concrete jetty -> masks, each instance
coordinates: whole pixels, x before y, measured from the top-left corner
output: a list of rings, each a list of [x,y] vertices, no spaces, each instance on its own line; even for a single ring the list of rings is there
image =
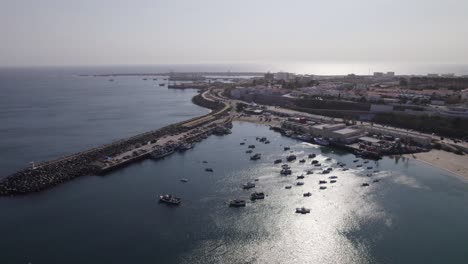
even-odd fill
[[[196,104],[211,109],[212,112],[206,115],[188,120],[134,136],[61,158],[37,164],[33,167],[26,168],[4,178],[0,179],[0,196],[25,194],[40,191],[81,176],[90,175],[97,175],[129,164],[142,159],[148,158],[153,151],[163,148],[170,144],[180,144],[191,140],[199,135],[208,133],[217,127],[225,125],[231,121],[227,114],[231,106],[228,104],[210,99],[208,95],[211,90],[207,90],[202,93],[194,97],[192,101]]]

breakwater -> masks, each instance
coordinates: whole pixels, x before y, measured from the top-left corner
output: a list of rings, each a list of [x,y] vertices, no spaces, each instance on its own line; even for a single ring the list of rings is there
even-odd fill
[[[33,167],[26,168],[4,178],[0,182],[0,195],[15,195],[36,192],[52,187],[80,176],[91,175],[96,175],[100,173],[102,161],[107,159],[135,149],[150,142],[154,142],[165,136],[183,133],[196,128],[205,124],[209,121],[213,121],[225,115],[229,107],[221,102],[212,101],[205,99],[200,93],[191,100],[196,104],[213,110],[212,112],[206,115],[171,125],[155,130],[147,132],[128,138],[120,140],[58,159],[38,164]],[[198,120],[204,120],[208,117],[214,117],[206,122],[197,123]],[[183,126],[188,123],[195,124],[191,126]]]

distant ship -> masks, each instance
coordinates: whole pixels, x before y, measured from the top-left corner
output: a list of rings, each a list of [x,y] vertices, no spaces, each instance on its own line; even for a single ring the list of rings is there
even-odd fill
[[[319,145],[326,146],[328,146],[330,144],[329,141],[323,138],[314,138],[314,142]]]

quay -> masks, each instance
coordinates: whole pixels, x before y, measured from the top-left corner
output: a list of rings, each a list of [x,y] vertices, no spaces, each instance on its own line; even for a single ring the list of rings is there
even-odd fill
[[[230,104],[214,100],[208,95],[211,91],[207,89],[192,99],[193,103],[213,110],[209,114],[174,124],[155,130],[144,133],[64,157],[54,160],[43,162],[19,171],[0,180],[0,196],[18,195],[41,191],[81,176],[92,175],[99,175],[115,169],[143,159],[149,158],[153,152],[157,152],[171,146],[173,147],[192,142],[199,137],[215,133],[222,127],[229,126],[232,119],[228,114],[231,108]]]

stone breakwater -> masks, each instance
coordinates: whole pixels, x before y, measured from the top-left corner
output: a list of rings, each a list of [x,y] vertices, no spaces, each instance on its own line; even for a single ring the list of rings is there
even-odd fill
[[[144,133],[95,148],[58,159],[42,163],[32,167],[21,170],[0,180],[0,196],[24,194],[40,191],[81,176],[90,175],[97,175],[100,171],[99,165],[100,161],[108,157],[112,157],[133,149],[137,146],[152,141],[156,140],[164,136],[174,134],[185,132],[193,128],[184,127],[183,124],[212,115],[217,116],[223,115],[227,111],[223,110],[224,104],[206,100],[199,94],[191,100],[196,104],[213,110],[210,114],[167,126],[156,130]]]

